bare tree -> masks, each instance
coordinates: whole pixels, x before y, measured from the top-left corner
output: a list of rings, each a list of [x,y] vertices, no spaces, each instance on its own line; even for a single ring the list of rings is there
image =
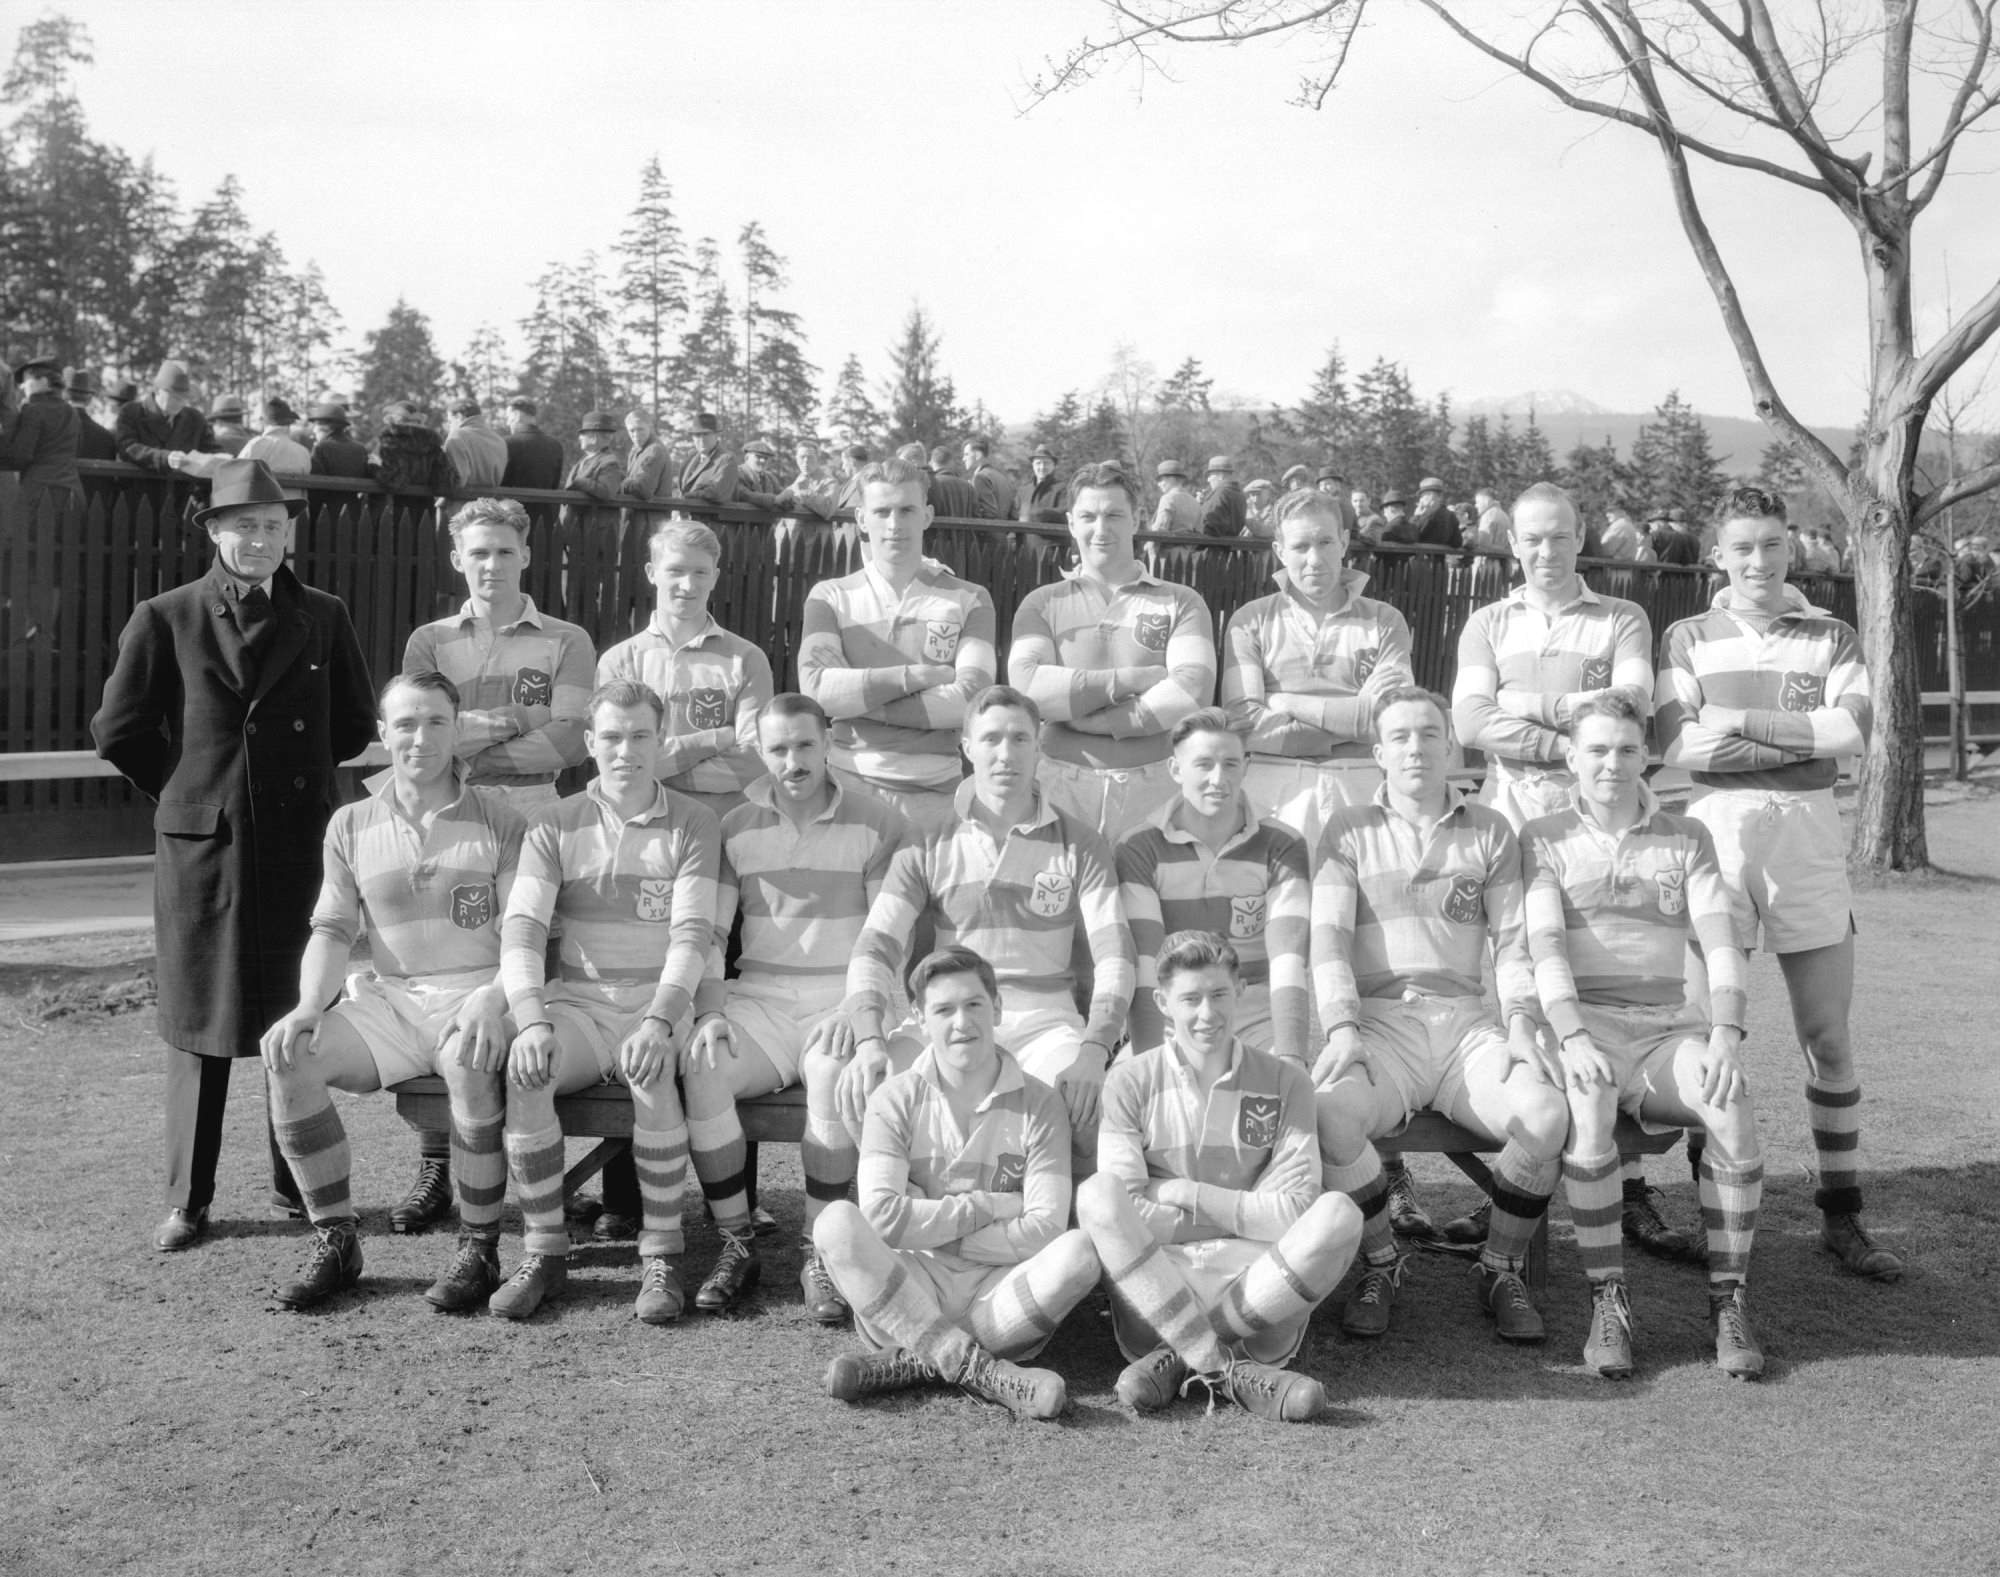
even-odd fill
[[[1998,0],[1826,0],[1778,9],[1764,0],[1405,0],[1426,10],[1457,39],[1577,113],[1636,130],[1656,142],[1684,234],[1708,282],[1761,419],[1792,446],[1844,514],[1855,549],[1860,634],[1874,686],[1878,721],[1862,764],[1853,855],[1871,867],[1904,870],[1928,864],[1922,793],[1922,720],[1908,548],[1911,535],[1957,502],[2000,484],[2000,462],[1987,463],[1925,488],[1915,467],[1927,415],[1952,378],[2000,327],[2000,279],[1924,348],[1917,344],[1912,307],[1914,230],[1939,194],[1966,135],[2000,104],[2000,61],[1993,31]],[[1835,453],[1795,416],[1773,381],[1730,268],[1704,214],[1693,173],[1699,163],[1813,194],[1835,207],[1854,232],[1865,291],[1869,350],[1866,416],[1853,464]],[[1170,49],[1278,38],[1310,57],[1296,96],[1307,107],[1323,105],[1358,42],[1370,0],[1105,0],[1110,34],[1081,41],[1050,62],[1031,90],[1037,98],[1086,82],[1113,64],[1157,72]]]

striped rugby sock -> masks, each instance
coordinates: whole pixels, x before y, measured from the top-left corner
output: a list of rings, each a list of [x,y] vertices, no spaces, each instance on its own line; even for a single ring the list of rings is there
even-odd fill
[[[290,1167],[310,1219],[317,1225],[354,1216],[350,1195],[351,1153],[345,1130],[330,1100],[314,1111],[274,1121],[274,1130],[281,1152]]]
[[[1297,1320],[1323,1302],[1338,1285],[1353,1257],[1353,1238],[1341,1230],[1346,1208],[1335,1205],[1336,1196],[1322,1196],[1272,1245],[1227,1286],[1212,1318],[1224,1337],[1242,1342]]]
[[[1225,1366],[1227,1356],[1209,1311],[1135,1211],[1122,1183],[1099,1177],[1088,1186],[1091,1202],[1085,1222],[1111,1295],[1137,1321],[1144,1324],[1198,1373],[1213,1374]]]
[[[1622,1237],[1623,1190],[1620,1156],[1613,1150],[1596,1156],[1564,1155],[1562,1176],[1580,1258],[1587,1278],[1594,1284],[1623,1274]]]
[[[927,1283],[912,1273],[902,1257],[885,1245],[853,1205],[845,1205],[823,1216],[815,1238],[826,1266],[860,1323],[928,1363],[949,1380],[962,1373],[977,1347],[972,1334],[945,1318]]]
[[[1360,1210],[1362,1218],[1362,1253],[1371,1261],[1380,1264],[1393,1260],[1397,1253],[1388,1211],[1389,1178],[1381,1156],[1373,1145],[1367,1145],[1356,1160],[1345,1165],[1324,1164],[1321,1180],[1326,1191],[1346,1194]]]
[[[505,1131],[504,1144],[508,1170],[523,1219],[524,1251],[527,1255],[567,1256],[570,1242],[563,1214],[563,1183],[564,1167],[563,1134],[559,1125],[530,1132]]]
[[[746,1167],[747,1145],[733,1101],[717,1116],[687,1118],[686,1130],[689,1158],[718,1228],[747,1231],[752,1221],[747,1194]]]
[[[1715,1160],[1712,1151],[1705,1151],[1698,1171],[1698,1187],[1708,1251],[1709,1278],[1712,1285],[1723,1282],[1746,1282],[1755,1228],[1761,1204],[1764,1172],[1761,1157],[1740,1166],[1727,1166]]]
[[[1487,1240],[1480,1258],[1489,1269],[1520,1269],[1560,1173],[1560,1157],[1552,1157],[1545,1161],[1535,1160],[1517,1140],[1509,1139],[1493,1162],[1491,1195],[1492,1209]]]
[[[689,1130],[684,1121],[662,1129],[641,1129],[635,1124],[631,1152],[639,1185],[641,1204],[641,1229],[638,1239],[639,1258],[677,1257],[685,1251],[682,1218],[689,1150]]]
[[[1020,1265],[1008,1270],[994,1285],[975,1298],[967,1313],[972,1333],[981,1347],[1004,1358],[1023,1356],[1037,1351],[1098,1282],[1101,1267],[1087,1234],[1071,1228]]]
[[[1809,1073],[1806,1084],[1809,1124],[1821,1175],[1814,1202],[1825,1212],[1858,1213],[1863,1205],[1859,1183],[1861,1090],[1858,1077],[1852,1074],[1837,1083]]]
[[[502,1138],[503,1116],[496,1115],[488,1119],[454,1118],[451,1133],[451,1169],[458,1201],[461,1224],[468,1231],[483,1237],[496,1235],[506,1188],[507,1164]]]
[[[807,1232],[829,1202],[847,1199],[858,1170],[858,1148],[835,1112],[816,1110],[813,1103],[818,1092],[810,1092],[801,1155],[805,1186],[805,1211]]]

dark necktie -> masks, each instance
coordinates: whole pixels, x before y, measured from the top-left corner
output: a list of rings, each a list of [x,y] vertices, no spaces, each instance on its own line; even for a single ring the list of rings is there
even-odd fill
[[[238,599],[238,622],[246,643],[254,649],[259,648],[265,643],[274,625],[274,611],[270,596],[263,587],[257,586],[244,591]]]

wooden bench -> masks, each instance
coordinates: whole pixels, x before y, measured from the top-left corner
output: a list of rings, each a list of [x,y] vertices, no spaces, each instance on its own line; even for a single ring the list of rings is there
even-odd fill
[[[598,1084],[556,1100],[557,1113],[567,1138],[595,1138],[597,1143],[565,1171],[564,1198],[569,1198],[614,1156],[629,1149],[632,1126],[631,1104],[623,1085]],[[1490,1170],[1480,1155],[1497,1151],[1500,1146],[1436,1113],[1423,1110],[1386,1140],[1403,1153],[1440,1153],[1484,1191],[1490,1187]],[[805,1125],[805,1093],[799,1085],[782,1091],[739,1101],[738,1110],[747,1143],[746,1170],[754,1185],[759,1143],[800,1144]],[[449,1104],[443,1079],[426,1075],[392,1086],[399,1115],[419,1130],[446,1131],[449,1127]],[[1615,1135],[1621,1153],[1659,1154],[1670,1150],[1682,1137],[1680,1130],[1651,1133],[1621,1114]],[[1530,1245],[1525,1280],[1538,1295],[1545,1285],[1547,1270],[1547,1230],[1545,1216]]]

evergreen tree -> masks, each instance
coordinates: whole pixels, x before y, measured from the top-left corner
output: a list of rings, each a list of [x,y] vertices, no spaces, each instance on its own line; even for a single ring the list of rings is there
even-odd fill
[[[1036,415],[1029,435],[1032,445],[1045,445],[1056,454],[1060,463],[1067,467],[1076,464],[1075,441],[1084,419],[1084,410],[1078,391],[1071,390],[1064,393],[1050,412]]]
[[[1675,390],[1655,410],[1656,420],[1643,425],[1635,439],[1630,460],[1635,483],[1652,506],[1667,505],[1682,507],[1694,517],[1704,516],[1721,497],[1728,483],[1714,457],[1705,426]]]
[[[721,270],[719,249],[713,238],[703,238],[696,244],[692,298],[693,323],[682,339],[671,369],[672,393],[691,410],[711,411],[733,426],[732,414],[741,408],[738,398],[742,374],[736,317]]]
[[[1568,491],[1587,520],[1600,521],[1613,504],[1624,498],[1630,489],[1629,469],[1619,458],[1614,444],[1608,434],[1600,446],[1580,442],[1570,450],[1553,479]]]
[[[587,253],[579,263],[554,262],[534,281],[535,309],[521,324],[527,343],[527,359],[520,378],[522,391],[539,402],[543,429],[562,436],[573,432],[587,412],[617,404],[618,396],[610,346],[615,332],[615,318],[606,299],[595,253]]]
[[[1531,406],[1525,428],[1519,438],[1514,457],[1515,469],[1521,489],[1540,481],[1554,480],[1558,468],[1551,444],[1539,425],[1536,413]]]
[[[744,359],[745,431],[751,433],[772,425],[786,437],[808,430],[813,408],[813,381],[817,371],[804,355],[799,315],[774,305],[773,298],[788,285],[785,260],[769,247],[760,224],[753,222],[745,225],[737,238],[745,282],[743,317],[745,338]]]
[[[1363,484],[1376,492],[1392,484],[1410,490],[1424,473],[1430,450],[1430,414],[1417,401],[1406,369],[1380,358],[1356,380],[1356,401],[1359,431],[1357,447]]]
[[[1346,448],[1352,443],[1357,418],[1347,386],[1345,360],[1337,341],[1316,373],[1306,396],[1287,418],[1288,436],[1295,435],[1326,463],[1343,464]]]
[[[1513,496],[1506,493],[1507,479],[1503,474],[1495,449],[1489,419],[1483,415],[1468,417],[1464,425],[1463,438],[1458,450],[1457,470],[1472,490],[1484,487],[1491,489],[1497,496]]]
[[[514,389],[515,378],[505,340],[494,325],[484,322],[474,332],[461,356],[450,364],[451,391],[455,397],[468,396],[477,400],[486,412],[493,413]]]
[[[615,296],[620,312],[625,366],[635,395],[657,413],[668,391],[670,371],[688,310],[685,248],[673,210],[672,191],[655,154],[641,169],[639,198],[613,250],[618,268]]]
[[[1158,405],[1163,412],[1177,412],[1191,415],[1197,413],[1205,415],[1211,412],[1211,397],[1214,379],[1206,375],[1198,358],[1189,355],[1159,388]]]
[[[1118,408],[1108,395],[1101,395],[1073,437],[1071,451],[1072,467],[1103,461],[1115,461],[1128,466],[1132,463],[1129,457],[1126,432]]]
[[[951,379],[939,369],[940,339],[920,304],[913,304],[897,344],[890,348],[892,377],[884,392],[889,406],[888,442],[892,447],[913,442],[929,447],[959,435],[964,423]]]
[[[1807,486],[1808,470],[1793,445],[1779,439],[1768,444],[1762,452],[1755,480],[1759,486],[1781,493],[1790,493],[1803,490]]]
[[[842,444],[858,443],[874,447],[879,444],[885,423],[881,413],[870,397],[859,357],[851,353],[844,361],[823,406],[824,419],[832,438]]]
[[[363,412],[372,419],[378,415],[382,406],[396,399],[411,399],[427,411],[436,409],[446,368],[436,352],[428,317],[399,297],[381,328],[367,332],[362,353],[359,397]]]

